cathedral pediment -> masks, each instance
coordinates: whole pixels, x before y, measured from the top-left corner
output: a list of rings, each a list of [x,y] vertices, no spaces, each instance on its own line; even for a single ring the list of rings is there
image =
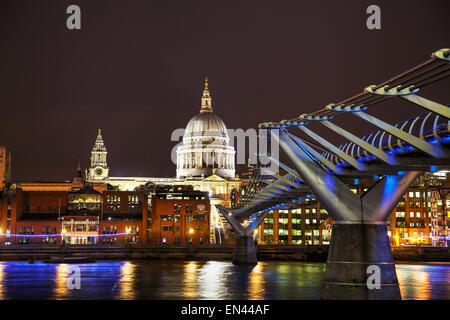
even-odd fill
[[[228,181],[223,178],[215,174],[214,174],[210,176],[209,176],[202,180],[205,181],[223,181],[227,182],[225,181]]]

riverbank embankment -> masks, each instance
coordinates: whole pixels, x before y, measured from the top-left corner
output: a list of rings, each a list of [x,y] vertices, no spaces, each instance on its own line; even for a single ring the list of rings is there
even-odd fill
[[[23,260],[42,261],[62,256],[67,257],[84,257],[95,260],[136,260],[140,259],[169,260],[173,259],[182,260],[231,260],[235,245],[152,245],[148,244],[128,245],[71,245],[66,247],[64,251],[58,246],[53,246],[33,244],[34,245],[22,245],[0,246],[0,260]],[[257,251],[259,261],[277,260],[282,261],[306,261],[325,262],[328,254],[328,246],[271,245],[259,245]],[[450,262],[449,248],[435,247],[392,247],[395,261],[426,262]]]

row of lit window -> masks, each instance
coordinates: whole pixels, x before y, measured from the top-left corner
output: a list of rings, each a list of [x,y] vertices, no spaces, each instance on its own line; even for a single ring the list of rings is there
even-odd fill
[[[425,228],[425,223],[423,222],[409,222],[409,224],[405,222],[396,222],[396,227],[401,228],[408,228],[406,227],[415,228]]]
[[[106,203],[109,204],[120,204],[121,200],[121,197],[117,195],[107,195],[106,198]],[[128,198],[128,204],[141,204],[141,196],[137,195],[129,195]]]
[[[167,225],[163,225],[162,227],[161,225],[161,230],[164,231],[169,231],[180,232],[180,227],[178,226]],[[197,225],[193,227],[194,232],[195,231],[202,231],[204,230],[204,226],[200,225]]]
[[[206,215],[204,214],[198,214],[194,215],[186,215],[186,220],[187,222],[198,221],[206,221]],[[160,215],[160,220],[163,221],[169,221],[180,222],[181,220],[181,216],[179,215]]]
[[[314,235],[315,236],[319,236],[320,232],[319,230],[307,230],[305,231],[304,231],[306,236],[310,236]],[[292,230],[292,236],[301,236],[302,234],[302,230]],[[263,233],[265,234],[263,235],[273,235],[273,229],[264,229]],[[278,235],[288,235],[288,230],[286,229],[279,229]],[[325,229],[324,234],[326,234],[329,232],[326,230]]]
[[[428,204],[422,205],[422,202],[418,201],[414,202],[415,201],[411,201],[408,203],[410,208],[414,208],[415,207],[417,208],[426,207],[430,208],[431,206],[431,202],[426,203]],[[398,208],[401,208],[405,207],[405,202],[403,201],[399,201],[397,205]]]
[[[191,204],[186,204],[185,207],[185,212],[188,213],[192,213],[193,211],[193,205]],[[174,211],[172,212],[177,213],[181,213],[181,211],[182,205],[180,204],[174,204]]]
[[[412,218],[422,218],[422,213],[420,212],[411,212],[413,211],[409,212],[409,217]],[[397,213],[396,211],[396,217],[399,218],[404,218],[406,215],[406,213],[402,211],[398,211]],[[428,217],[431,217],[431,212],[429,212],[428,215]],[[425,214],[423,214],[423,217],[425,217]]]
[[[318,220],[321,224],[324,220],[325,219],[316,220],[318,219],[305,219],[305,224],[308,225],[312,224],[314,225],[318,223]],[[279,218],[278,221],[279,225],[286,225],[289,223],[289,219],[287,218]],[[291,221],[292,221],[292,225],[299,225],[302,223],[302,219],[296,218],[292,218]],[[264,221],[264,225],[273,225],[273,218],[266,218]]]
[[[422,192],[418,191],[414,192],[410,191],[409,193],[408,191],[408,197],[411,198],[421,198],[422,194]],[[431,193],[429,192],[428,191],[428,195],[429,199],[431,197]],[[425,197],[425,193],[423,193],[424,198]]]

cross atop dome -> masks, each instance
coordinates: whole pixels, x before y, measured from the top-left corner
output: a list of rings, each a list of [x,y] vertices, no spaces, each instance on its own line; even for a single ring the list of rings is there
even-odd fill
[[[213,111],[211,103],[211,98],[208,86],[208,80],[206,76],[205,81],[205,86],[201,100],[201,106],[200,113],[209,112],[211,112],[212,114]]]

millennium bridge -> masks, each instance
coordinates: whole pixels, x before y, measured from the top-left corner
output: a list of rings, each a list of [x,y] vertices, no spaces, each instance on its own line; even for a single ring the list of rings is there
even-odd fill
[[[287,120],[261,123],[259,139],[265,139],[272,144],[277,144],[288,161],[282,161],[268,150],[259,150],[259,156],[265,156],[274,164],[284,169],[286,174],[271,173],[269,178],[263,178],[263,168],[255,170],[245,194],[236,206],[228,208],[218,205],[218,209],[236,234],[236,244],[233,260],[236,264],[257,264],[255,243],[252,234],[272,209],[290,209],[299,207],[312,193],[334,220],[327,262],[323,291],[323,299],[401,299],[395,266],[385,224],[386,219],[414,180],[425,171],[433,172],[445,168],[450,168],[450,109],[448,105],[444,105],[419,95],[421,89],[446,79],[450,74],[450,49],[442,49],[433,53],[430,59],[380,84],[368,86],[360,93],[337,103],[332,103],[317,111]],[[367,113],[379,104],[391,99],[403,99],[423,109],[424,114],[392,125]],[[371,127],[376,127],[377,131],[361,137],[351,133],[351,129],[337,125],[334,120],[341,117],[353,117],[364,120]],[[347,141],[337,146],[323,137],[322,131],[313,131],[309,125],[313,123],[319,123]],[[350,191],[350,185],[356,179],[371,179],[373,186],[360,196]],[[367,284],[372,270],[379,270],[380,284],[374,288]],[[293,134],[292,128],[298,128],[306,139]]]

